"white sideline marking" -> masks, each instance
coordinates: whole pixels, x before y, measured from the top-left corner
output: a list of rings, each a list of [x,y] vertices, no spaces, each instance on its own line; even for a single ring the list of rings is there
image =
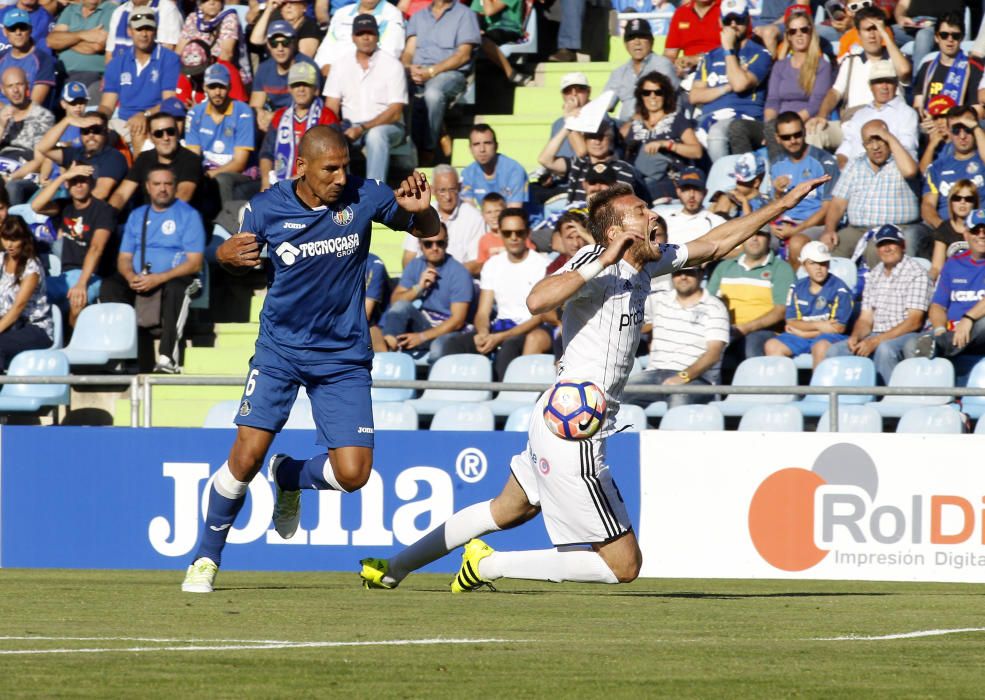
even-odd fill
[[[491,638],[469,639],[446,639],[442,638],[368,641],[339,641],[299,642],[276,640],[247,640],[169,639],[126,637],[68,637],[0,636],[0,640],[55,641],[136,641],[171,644],[177,643],[181,646],[150,646],[87,648],[20,649],[0,650],[0,655],[19,655],[122,652],[130,653],[170,651],[207,651],[262,650],[297,648],[320,648],[382,646],[399,646],[420,645],[513,643],[527,641]]]
[[[942,629],[932,630],[925,630],[875,636],[847,635],[849,636],[823,638],[812,638],[811,641],[875,641],[905,639],[939,636],[972,632],[985,632],[985,627],[975,627],[971,628]]]

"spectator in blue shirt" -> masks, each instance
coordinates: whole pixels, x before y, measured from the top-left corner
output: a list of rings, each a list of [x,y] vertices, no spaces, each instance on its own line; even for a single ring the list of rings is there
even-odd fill
[[[980,128],[974,107],[954,107],[946,115],[950,147],[942,148],[925,173],[921,209],[921,216],[924,222],[933,229],[937,229],[949,217],[948,206],[948,195],[956,183],[962,180],[969,180],[976,186],[980,200],[985,198],[985,163],[981,155],[985,150],[985,132]]]
[[[733,119],[746,119],[761,120],[764,112],[766,82],[772,65],[772,58],[766,49],[748,38],[749,12],[746,0],[722,0],[720,8],[723,45],[707,53],[701,61],[690,94],[691,104],[701,107],[701,115],[698,119],[698,138],[705,137],[709,157],[713,162],[729,154],[729,125]]]
[[[422,165],[432,165],[447,106],[460,96],[466,88],[466,79],[473,69],[473,50],[482,42],[476,14],[455,0],[434,0],[428,7],[414,14],[408,23],[407,38],[401,61],[407,67],[412,84],[415,115],[413,121],[413,138],[420,148]]]
[[[156,40],[157,21],[152,11],[147,10],[130,15],[129,30],[134,44],[112,59],[106,67],[103,90],[99,111],[111,118],[110,126],[125,138],[135,153],[139,153],[147,136],[147,117],[160,109],[163,99],[175,96],[177,83],[181,68],[180,59],[175,52],[155,44]]]
[[[421,255],[410,261],[405,268],[398,285],[391,296],[391,306],[381,320],[384,345],[379,351],[429,351],[429,361],[435,361],[443,355],[445,342],[465,328],[468,312],[474,298],[474,288],[472,277],[462,264],[447,254],[448,234],[445,224],[441,223],[439,233],[432,237],[420,239]]]
[[[55,84],[55,60],[48,52],[38,49],[32,37],[29,13],[19,9],[15,9],[5,14],[3,20],[3,32],[9,43],[9,47],[0,51],[0,74],[9,67],[20,67],[24,72],[30,86],[30,98],[33,103],[43,105]],[[10,101],[0,93],[0,100],[5,106]]]
[[[528,176],[525,169],[516,161],[498,152],[498,143],[494,130],[486,124],[475,124],[469,132],[470,150],[475,161],[464,168],[461,175],[462,189],[462,197],[477,207],[481,207],[482,200],[488,193],[497,192],[505,198],[508,207],[523,207],[528,200]]]
[[[940,273],[928,314],[932,332],[910,340],[904,354],[908,357],[932,357],[939,356],[951,358],[964,353],[979,355],[985,354],[985,210],[977,209],[970,214],[968,220],[968,250],[953,256],[946,261]]]
[[[845,332],[853,310],[853,295],[845,283],[829,271],[831,255],[826,245],[818,241],[811,241],[800,251],[800,260],[808,275],[794,283],[788,294],[785,331],[767,341],[764,348],[766,355],[791,357],[797,355],[811,353],[815,368],[824,358],[830,345],[847,339]]]
[[[54,24],[54,17],[40,4],[39,0],[17,0],[16,3],[0,9],[0,23],[5,27],[9,26],[6,22],[6,15],[20,11],[27,15],[31,28],[31,33],[34,43],[43,51],[51,53],[45,41]],[[8,41],[0,41],[0,50],[6,50],[9,46]]]
[[[317,69],[315,62],[308,56],[298,53],[296,32],[293,26],[285,20],[278,20],[270,23],[266,35],[266,45],[271,57],[259,64],[254,79],[249,104],[254,109],[258,128],[262,131],[268,131],[274,112],[291,105],[292,98],[288,83],[288,74],[291,67],[296,62],[309,63]]]

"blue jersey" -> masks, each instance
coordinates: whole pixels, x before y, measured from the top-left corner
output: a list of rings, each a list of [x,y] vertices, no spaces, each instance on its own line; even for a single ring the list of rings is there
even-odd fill
[[[831,199],[831,193],[840,171],[836,159],[832,154],[812,146],[808,146],[807,151],[801,160],[796,162],[787,157],[773,163],[770,169],[770,179],[774,182],[781,176],[788,176],[790,181],[787,189],[793,188],[802,182],[828,174],[832,179],[821,187],[812,191],[792,209],[788,210],[784,216],[799,223],[804,221],[816,214],[824,202]]]
[[[478,163],[474,162],[463,169],[461,176],[462,188],[462,197],[466,199],[472,199],[476,207],[480,207],[486,195],[496,192],[502,195],[508,203],[514,202],[526,203],[528,199],[528,174],[521,164],[506,156],[498,153],[495,171],[492,177],[487,177]]]
[[[753,88],[740,93],[729,92],[702,106],[703,120],[719,110],[730,109],[736,113],[719,119],[730,118],[737,115],[758,119],[763,116],[767,83],[772,64],[772,58],[769,52],[759,44],[753,41],[747,41],[738,52],[741,65],[757,77],[759,83]],[[726,68],[726,54],[722,48],[718,47],[707,53],[702,59],[697,69],[697,78],[709,87],[720,87],[728,82]]]
[[[807,277],[799,279],[791,286],[787,301],[786,316],[787,320],[818,321],[830,320],[847,325],[853,311],[853,298],[851,292],[843,281],[834,275],[829,274],[827,279],[817,294],[811,294],[811,280]]]
[[[265,345],[290,360],[301,363],[368,363],[372,357],[365,308],[365,284],[371,225],[375,221],[394,227],[400,211],[392,190],[379,182],[350,175],[340,198],[330,206],[311,208],[302,202],[295,192],[296,181],[283,181],[251,199],[245,210],[241,231],[255,234],[259,243],[267,245],[274,272],[261,315],[258,345]],[[413,220],[407,216],[406,230],[410,230]]]
[[[953,146],[950,150],[943,150],[927,169],[924,180],[923,194],[932,193],[938,195],[937,204],[937,214],[945,221],[950,218],[948,206],[948,197],[954,185],[962,179],[969,179],[978,190],[979,199],[985,202],[985,165],[976,152],[971,158],[963,160],[954,158]]]
[[[985,296],[985,260],[975,261],[970,252],[966,251],[953,256],[946,261],[941,271],[931,303],[946,308],[948,321],[956,322]]]

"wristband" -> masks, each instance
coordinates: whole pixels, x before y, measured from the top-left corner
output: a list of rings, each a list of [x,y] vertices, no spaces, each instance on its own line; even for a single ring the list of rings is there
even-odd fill
[[[421,288],[419,284],[415,284],[411,287],[411,291],[413,291],[414,292],[415,298],[419,296],[421,292]]]
[[[577,271],[586,282],[588,282],[600,274],[604,268],[601,262],[597,260],[595,260],[578,268]]]
[[[965,313],[967,314],[963,314],[962,319],[967,319],[973,323],[977,322],[978,319],[972,318],[969,314]]]
[[[947,330],[947,326],[940,326],[933,328],[933,335],[936,335],[935,336],[944,334]]]

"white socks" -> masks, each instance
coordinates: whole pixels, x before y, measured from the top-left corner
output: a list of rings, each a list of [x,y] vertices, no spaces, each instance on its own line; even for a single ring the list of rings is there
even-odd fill
[[[495,552],[479,562],[479,574],[483,579],[492,580],[504,577],[518,579],[538,580],[555,582],[618,583],[616,576],[600,556],[592,549],[569,549],[562,551],[555,549],[508,552]]]
[[[455,513],[444,523],[431,531],[389,560],[389,570],[383,581],[389,583],[399,582],[410,573],[436,560],[473,539],[500,529],[496,524],[491,513],[491,500],[472,505]]]

